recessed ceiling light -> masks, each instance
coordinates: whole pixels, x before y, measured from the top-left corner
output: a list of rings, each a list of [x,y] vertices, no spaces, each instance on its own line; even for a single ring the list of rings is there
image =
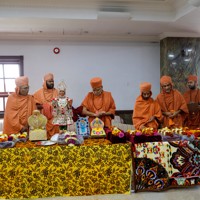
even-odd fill
[[[169,59],[170,58],[174,58],[175,57],[174,54],[170,53],[171,54],[168,54]]]

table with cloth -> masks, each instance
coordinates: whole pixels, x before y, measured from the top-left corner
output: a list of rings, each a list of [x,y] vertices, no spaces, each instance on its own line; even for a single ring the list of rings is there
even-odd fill
[[[76,196],[102,194],[111,194],[118,193],[129,194],[131,189],[132,158],[131,145],[130,143],[120,144],[111,144],[107,139],[86,139],[82,145],[72,147],[64,145],[41,146],[36,146],[33,142],[19,143],[13,148],[0,149],[0,198],[35,198],[61,196]]]
[[[183,140],[182,141],[158,142],[150,142],[134,144],[135,148],[134,157],[135,167],[134,183],[134,188],[136,191],[157,191],[166,189],[174,187],[185,187],[195,185],[200,185],[200,140],[189,141]]]

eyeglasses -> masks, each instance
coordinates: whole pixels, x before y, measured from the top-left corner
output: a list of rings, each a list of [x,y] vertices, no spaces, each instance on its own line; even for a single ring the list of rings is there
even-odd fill
[[[23,86],[25,87],[21,86],[20,89],[25,90],[29,90],[30,87],[28,86]]]
[[[171,86],[171,84],[165,84],[167,85],[162,85],[162,88],[166,88]]]
[[[94,92],[98,92],[102,90],[102,87],[98,88],[94,88],[93,91]]]

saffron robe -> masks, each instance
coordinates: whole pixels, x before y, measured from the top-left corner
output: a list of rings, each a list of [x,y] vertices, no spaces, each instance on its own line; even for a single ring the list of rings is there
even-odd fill
[[[189,113],[188,110],[186,102],[183,96],[178,90],[172,89],[170,93],[161,93],[157,96],[156,100],[159,104],[162,112],[174,112],[180,110],[182,111],[175,117],[173,119],[163,115],[164,119],[163,123],[163,127],[167,127],[171,128],[178,127],[176,128],[183,127],[184,123],[184,121],[188,113]]]
[[[33,96],[31,95],[27,95],[25,96],[19,95],[16,93],[11,93],[13,94],[9,95],[7,100],[6,107],[4,115],[4,122],[3,133],[10,135],[11,134],[15,134],[19,133],[22,128],[26,126],[28,127],[28,117],[32,115],[33,110],[37,109],[36,108],[35,102]]]
[[[110,128],[111,126],[111,121],[114,117],[116,108],[114,100],[110,92],[104,91],[98,96],[93,94],[93,92],[89,92],[83,101],[82,104],[83,107],[86,107],[87,110],[91,112],[96,113],[102,111],[108,112],[112,114],[111,116],[102,116],[100,119],[104,122],[104,126]],[[90,123],[96,118],[94,117],[89,116],[89,123]]]
[[[200,127],[200,109],[198,108],[197,107],[196,112],[190,112],[185,121],[185,126],[189,127],[191,129],[195,129]],[[200,104],[200,90],[198,89],[194,90],[190,90],[186,91],[183,95],[187,104],[194,103]]]
[[[46,125],[47,135],[49,140],[55,133],[59,133],[59,126],[53,125],[52,123],[53,119],[52,112],[52,108],[51,103],[53,98],[57,98],[58,97],[58,93],[57,89],[46,89],[45,86],[34,93],[34,96],[35,102],[43,105],[43,108],[41,112],[46,116],[48,120]]]
[[[160,106],[154,99],[150,97],[148,100],[144,100],[141,95],[137,97],[134,107],[132,118],[133,124],[135,128],[136,129],[141,130],[141,127],[144,125],[146,127],[157,129],[159,125],[159,124],[157,121],[161,122],[163,117],[162,118],[162,114]],[[152,116],[156,117],[156,119],[150,122],[148,122]]]

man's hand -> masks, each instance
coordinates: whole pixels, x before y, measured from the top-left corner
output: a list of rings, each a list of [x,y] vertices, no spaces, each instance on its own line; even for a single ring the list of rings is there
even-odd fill
[[[169,118],[173,118],[177,116],[181,111],[182,110],[177,110],[179,111],[176,111],[169,116]]]
[[[28,132],[28,126],[29,125],[25,126],[20,130],[20,133],[27,132]]]
[[[98,111],[98,116],[101,117],[106,115],[106,112],[104,111],[100,111],[99,113]]]
[[[151,122],[155,120],[155,116],[152,116],[147,122],[147,123]]]
[[[170,112],[163,112],[162,114],[165,116],[169,117],[173,114]]]

